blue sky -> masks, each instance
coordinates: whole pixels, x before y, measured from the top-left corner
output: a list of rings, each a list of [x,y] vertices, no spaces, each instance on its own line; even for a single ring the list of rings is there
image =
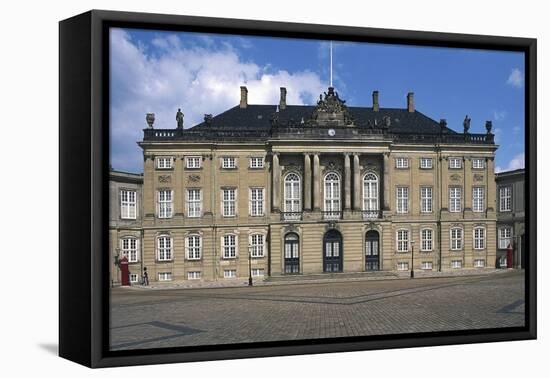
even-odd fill
[[[239,85],[248,85],[250,104],[278,104],[279,86],[288,88],[287,100],[291,104],[312,104],[329,85],[329,45],[327,41],[169,32],[123,29],[111,29],[111,164],[116,169],[142,173],[143,158],[136,142],[142,138],[142,129],[146,127],[145,112],[156,113],[155,128],[172,128],[176,126],[175,115],[178,107],[185,113],[185,128],[201,121],[205,113],[217,114],[237,104],[239,99]],[[446,117],[449,127],[461,132],[464,115],[471,117],[471,133],[485,133],[485,120],[492,120],[497,143],[496,166],[498,171],[524,167],[524,53],[359,43],[333,42],[333,65],[334,85],[340,96],[353,106],[372,106],[372,90],[380,90],[380,107],[406,107],[406,92],[414,92],[416,109],[436,120]]]

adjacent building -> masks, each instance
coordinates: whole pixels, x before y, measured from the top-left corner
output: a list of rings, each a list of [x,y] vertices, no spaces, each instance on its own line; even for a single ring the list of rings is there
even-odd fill
[[[497,203],[494,170],[495,145],[490,122],[486,122],[486,134],[469,133],[470,121],[467,116],[460,132],[449,128],[445,120],[436,121],[415,109],[413,93],[408,93],[405,108],[382,108],[379,103],[379,93],[374,91],[371,107],[348,107],[332,87],[321,96],[315,106],[287,105],[285,88],[281,88],[279,104],[270,105],[250,105],[246,86],[241,88],[240,104],[216,116],[205,115],[203,122],[190,128],[183,128],[183,115],[178,112],[176,128],[155,128],[153,114],[147,114],[148,127],[140,144],[144,157],[144,176],[113,174],[117,202],[120,209],[110,210],[118,222],[111,229],[112,248],[119,248],[121,254],[133,254],[131,272],[147,267],[151,281],[190,280],[227,280],[252,276],[256,278],[297,274],[379,271],[454,271],[495,267],[497,239]],[[134,213],[127,206],[127,198],[135,198],[143,207]],[[134,197],[121,195],[126,190],[135,190]]]
[[[504,268],[508,267],[519,268],[525,268],[525,177],[525,169],[515,170],[497,173],[495,177],[496,181],[498,197],[497,228],[497,267]],[[512,263],[507,261],[507,249],[512,247]]]

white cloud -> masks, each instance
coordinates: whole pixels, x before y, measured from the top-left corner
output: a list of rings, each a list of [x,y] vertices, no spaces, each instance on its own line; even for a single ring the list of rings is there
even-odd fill
[[[507,84],[517,88],[521,88],[523,86],[524,78],[523,72],[519,69],[517,68],[513,68],[507,80]]]
[[[507,112],[503,110],[499,111],[495,110],[494,112],[493,110],[493,118],[495,121],[499,121],[505,119],[507,115]]]
[[[115,169],[136,169],[142,165],[141,149],[135,143],[143,138],[142,129],[146,127],[145,115],[148,111],[156,114],[155,128],[176,128],[175,114],[180,107],[184,113],[184,127],[190,127],[202,121],[205,113],[217,114],[238,104],[240,96],[240,85],[248,86],[248,99],[251,104],[278,104],[280,86],[287,87],[287,103],[297,105],[311,103],[327,88],[317,74],[309,71],[289,72],[283,70],[274,71],[268,66],[261,66],[251,61],[243,61],[239,55],[238,50],[228,43],[224,43],[217,47],[209,40],[198,46],[187,47],[177,35],[170,35],[156,38],[151,42],[155,48],[154,54],[149,53],[148,49],[132,40],[129,34],[119,29],[113,29],[110,36],[111,48],[111,163]]]
[[[511,170],[521,169],[525,167],[525,155],[524,153],[520,153],[516,155],[508,162],[508,165],[504,168],[497,166],[495,169],[496,172],[510,171]]]

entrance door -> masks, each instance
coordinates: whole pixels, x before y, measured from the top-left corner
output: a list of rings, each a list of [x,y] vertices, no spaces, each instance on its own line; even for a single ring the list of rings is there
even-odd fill
[[[376,271],[380,269],[379,262],[379,235],[377,231],[371,230],[366,233],[365,252],[365,271]]]
[[[299,239],[298,234],[290,233],[285,236],[284,247],[284,270],[285,274],[299,274]]]
[[[331,230],[326,233],[324,239],[323,262],[324,268],[324,272],[340,272],[344,269],[342,265],[343,259],[342,236],[337,230]]]

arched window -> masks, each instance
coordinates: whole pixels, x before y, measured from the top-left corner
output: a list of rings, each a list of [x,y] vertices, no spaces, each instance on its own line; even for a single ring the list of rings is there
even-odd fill
[[[286,175],[284,182],[284,212],[301,212],[301,197],[300,178],[298,174],[294,173],[290,173]]]
[[[378,201],[378,177],[373,173],[367,173],[363,179],[363,208],[367,217],[376,217],[379,208]]]
[[[325,203],[324,210],[325,212],[334,213],[335,216],[338,216],[340,211],[340,197],[341,193],[340,184],[340,177],[335,172],[330,172],[325,176],[324,183],[324,197]]]

